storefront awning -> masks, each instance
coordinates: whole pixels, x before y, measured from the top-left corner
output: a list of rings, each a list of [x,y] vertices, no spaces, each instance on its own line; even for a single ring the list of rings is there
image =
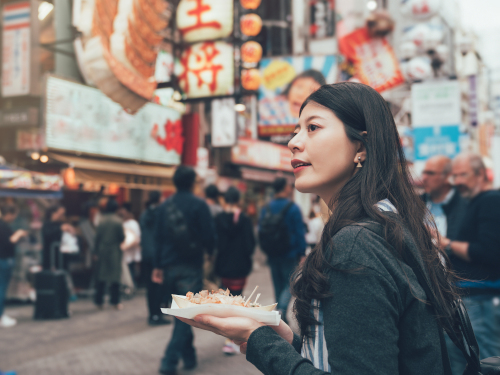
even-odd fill
[[[173,188],[172,179],[176,167],[139,164],[131,162],[119,162],[65,155],[50,152],[49,157],[64,163],[74,169],[76,182],[81,183],[91,183],[104,185],[109,184],[115,184],[121,187],[125,187],[133,189],[143,189],[147,190],[160,189],[168,189]]]

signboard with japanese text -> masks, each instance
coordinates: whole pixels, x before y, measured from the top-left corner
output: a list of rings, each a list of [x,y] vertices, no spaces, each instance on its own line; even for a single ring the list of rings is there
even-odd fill
[[[230,36],[233,30],[233,0],[181,0],[177,8],[177,27],[184,42],[190,43],[204,41],[220,39]]]
[[[444,125],[459,125],[461,121],[460,92],[459,81],[439,81],[437,82],[430,82],[416,83],[412,84],[411,93],[412,113],[412,127]]]
[[[453,158],[460,152],[460,135],[459,126],[455,125],[456,126],[431,126],[417,127],[413,129],[415,149],[415,160],[419,161],[423,161],[433,156],[440,155],[444,155]]]
[[[337,57],[332,55],[320,56],[279,57],[263,59],[260,64],[261,85],[259,89],[259,101],[258,105],[259,113],[258,131],[260,137],[266,137],[276,135],[290,134],[294,129],[298,121],[300,107],[308,96],[322,85],[328,83],[334,83],[337,75]]]
[[[236,142],[236,121],[235,102],[234,98],[227,98],[223,99],[218,99],[212,100],[211,107],[212,118],[211,125],[212,129],[211,140],[212,147],[228,147],[233,146]]]
[[[180,58],[176,63],[176,74],[180,87],[187,98],[197,98],[230,95],[234,93],[234,50],[231,44],[224,42],[213,42],[211,41],[198,43],[185,47],[181,54]]]
[[[391,46],[385,38],[370,38],[367,28],[360,28],[340,39],[339,46],[341,53],[350,61],[355,65],[355,77],[359,79],[362,83],[366,84],[381,92],[404,83],[404,79],[395,54]]]
[[[45,140],[48,148],[86,153],[142,161],[174,165],[180,164],[184,140],[180,113],[172,109],[149,103],[139,110],[135,115],[131,115],[97,89],[53,77],[48,77],[46,87]]]
[[[292,172],[293,170],[291,163],[291,153],[288,147],[272,143],[249,139],[240,138],[237,145],[232,148],[231,153],[231,162],[233,163],[275,170],[288,171]]]
[[[31,12],[31,6],[29,1],[24,1],[6,4],[3,7],[2,18],[3,22],[2,29],[2,97],[9,97],[27,95],[30,93],[30,85],[31,39],[30,35],[31,31],[31,24],[30,20]]]

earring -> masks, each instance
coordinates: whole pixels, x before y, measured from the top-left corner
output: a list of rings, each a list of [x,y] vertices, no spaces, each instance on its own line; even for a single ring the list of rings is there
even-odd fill
[[[358,157],[358,161],[357,168],[362,168],[361,159],[361,157]]]

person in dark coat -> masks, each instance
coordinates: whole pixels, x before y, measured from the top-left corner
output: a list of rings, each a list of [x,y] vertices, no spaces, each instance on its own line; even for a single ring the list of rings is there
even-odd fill
[[[147,290],[147,304],[149,313],[148,324],[153,326],[166,324],[170,324],[171,322],[163,318],[160,308],[162,300],[162,285],[152,281],[153,266],[155,251],[155,233],[156,223],[161,196],[160,191],[150,191],[148,200],[146,203],[146,208],[139,220],[141,232],[141,238],[142,260],[141,268]]]
[[[215,263],[215,272],[217,276],[221,278],[221,287],[224,289],[229,289],[232,295],[241,295],[248,276],[252,269],[252,257],[256,244],[251,221],[247,215],[242,212],[238,204],[240,199],[240,192],[234,187],[230,187],[224,195],[225,204],[224,212],[219,213],[215,218],[215,222],[217,238],[217,247],[218,251]],[[227,355],[235,354],[239,349],[232,340],[226,339],[225,343],[222,350]]]
[[[48,270],[54,267],[57,269],[67,269],[68,258],[63,255],[63,264],[59,264],[60,259],[59,252],[59,245],[62,239],[63,232],[68,232],[75,235],[76,231],[74,227],[71,224],[65,223],[65,217],[66,211],[64,207],[59,205],[55,205],[48,208],[45,213],[45,220],[42,227],[43,246],[42,251],[42,266],[44,270]],[[54,257],[54,264],[52,264],[52,257]]]
[[[120,293],[121,267],[123,253],[120,246],[125,237],[122,221],[116,214],[119,207],[118,203],[114,199],[110,199],[107,203],[105,211],[96,230],[95,246],[96,266],[95,270],[96,280],[96,291],[94,301],[98,308],[102,310],[106,285],[110,286],[110,303],[115,309],[119,310],[123,307],[120,303]]]
[[[215,264],[215,272],[221,279],[222,288],[229,288],[233,295],[241,295],[246,282],[247,277],[250,273],[252,268],[252,257],[255,247],[255,240],[251,221],[247,215],[241,211],[238,205],[240,198],[240,192],[234,187],[230,187],[224,195],[224,199],[226,203],[225,211],[217,215],[215,219],[217,238],[217,245],[218,253]]]

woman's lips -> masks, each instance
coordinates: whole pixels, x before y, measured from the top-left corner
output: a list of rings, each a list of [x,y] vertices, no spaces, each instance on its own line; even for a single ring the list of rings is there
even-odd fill
[[[294,168],[293,172],[295,173],[299,173],[297,172],[304,170],[306,168],[312,166],[310,165],[304,165],[296,168]]]

